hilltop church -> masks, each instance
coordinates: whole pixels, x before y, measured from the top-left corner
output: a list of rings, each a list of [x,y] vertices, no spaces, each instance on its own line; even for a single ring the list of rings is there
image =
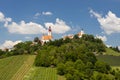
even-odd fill
[[[46,42],[48,42],[53,39],[52,32],[51,26],[50,28],[49,26],[48,33],[49,34],[45,35],[43,34],[42,38],[41,39],[42,45]]]
[[[48,34],[46,36],[44,33],[41,39],[41,42],[43,46],[45,44],[43,43],[50,42],[48,41],[53,40],[52,31],[51,27],[49,27],[48,30]],[[64,36],[63,39],[64,41],[66,38],[73,39],[74,35],[66,35],[68,36]],[[77,34],[80,39],[84,33],[85,34],[83,30],[83,29]]]

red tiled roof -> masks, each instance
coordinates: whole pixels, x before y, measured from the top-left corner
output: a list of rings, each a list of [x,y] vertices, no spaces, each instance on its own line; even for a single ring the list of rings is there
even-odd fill
[[[52,38],[52,36],[48,35],[44,35],[43,37],[42,35],[42,40],[51,40]]]

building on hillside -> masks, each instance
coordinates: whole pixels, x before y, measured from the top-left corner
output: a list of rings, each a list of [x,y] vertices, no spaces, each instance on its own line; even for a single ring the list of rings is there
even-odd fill
[[[63,39],[64,41],[66,38],[73,39],[74,35],[71,34],[71,35],[64,36]]]
[[[49,27],[48,32],[47,36],[46,34],[45,36],[44,33],[41,39],[42,46],[45,42],[48,42],[53,39],[52,35],[52,31],[51,27]]]
[[[85,34],[83,30],[83,29],[77,34],[80,39],[83,35],[84,34]],[[73,39],[74,37],[74,35],[66,35],[68,36],[64,36],[63,39],[64,41],[66,38]]]
[[[84,33],[83,29],[78,33],[78,37],[81,38]]]

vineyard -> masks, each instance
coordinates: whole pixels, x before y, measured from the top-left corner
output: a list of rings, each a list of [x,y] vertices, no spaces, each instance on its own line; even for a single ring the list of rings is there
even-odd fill
[[[48,67],[50,68],[40,67],[35,67],[31,68],[31,69],[28,74],[24,77],[24,80],[64,80],[66,79],[62,76],[58,76],[57,73],[56,69],[54,68],[52,68]]]
[[[62,76],[57,75],[57,72],[55,68],[52,68],[48,67],[50,68],[41,67],[37,67],[33,66],[33,61],[34,63],[35,56],[31,55],[20,55],[18,56],[14,56],[2,59],[0,59],[0,80],[64,80],[66,79]]]
[[[21,80],[22,78],[30,68],[33,63],[33,62],[34,61],[30,62],[32,60],[29,60],[36,57],[32,56],[24,55],[20,55],[18,56],[14,56],[2,59],[0,59],[0,80],[11,80],[9,79],[14,80]]]
[[[100,55],[96,57],[98,58],[97,59],[103,62],[105,62],[112,66],[120,66],[120,61],[119,63],[120,59],[120,56],[116,56],[106,55]]]

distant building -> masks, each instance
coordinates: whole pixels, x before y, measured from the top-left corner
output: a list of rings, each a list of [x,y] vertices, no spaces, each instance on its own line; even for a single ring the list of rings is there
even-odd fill
[[[48,42],[53,39],[52,35],[52,31],[51,27],[49,27],[48,32],[47,36],[46,34],[45,36],[44,33],[41,39],[42,46],[45,42]]]
[[[71,35],[64,36],[63,39],[64,41],[66,38],[73,39],[74,35],[71,34]]]
[[[74,37],[74,35],[71,34],[71,35],[64,36],[63,39],[64,41],[66,38],[73,39]],[[77,34],[80,39],[83,35],[84,34],[85,34],[83,30],[83,29]]]
[[[81,38],[84,33],[83,29],[78,33],[78,37]]]

